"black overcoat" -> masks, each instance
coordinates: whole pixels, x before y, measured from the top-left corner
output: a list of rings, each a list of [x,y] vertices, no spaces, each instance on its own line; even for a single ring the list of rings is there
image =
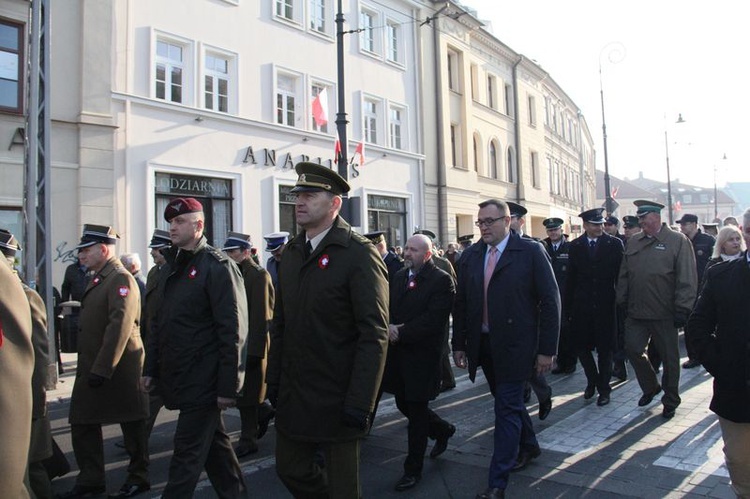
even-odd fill
[[[578,349],[612,350],[615,345],[617,328],[616,315],[616,285],[623,254],[623,245],[621,240],[605,233],[597,239],[594,255],[590,255],[588,237],[584,234],[570,243],[569,254],[569,268],[564,300],[569,316],[571,335],[574,347]]]
[[[389,344],[386,366],[382,386],[383,391],[403,396],[407,401],[422,402],[434,399],[439,392],[442,354],[445,341],[444,331],[453,305],[455,290],[452,278],[430,260],[426,262],[416,275],[412,284],[408,285],[409,269],[404,268],[396,274],[390,284],[390,324],[403,325],[399,330],[398,342]]]

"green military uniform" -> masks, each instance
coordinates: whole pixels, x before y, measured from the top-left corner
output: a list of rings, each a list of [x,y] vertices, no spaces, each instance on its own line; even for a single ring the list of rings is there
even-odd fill
[[[32,344],[32,328],[30,307],[20,282],[4,258],[0,262],[0,381],[0,444],[0,489],[3,497],[23,498],[29,497],[24,482],[24,476],[28,462],[32,415],[32,387],[29,381],[32,377],[34,369],[34,352]]]

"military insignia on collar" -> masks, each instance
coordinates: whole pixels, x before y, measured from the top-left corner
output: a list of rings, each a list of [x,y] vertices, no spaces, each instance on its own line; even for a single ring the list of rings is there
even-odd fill
[[[126,286],[120,286],[118,291],[121,297],[126,297],[128,296],[130,291],[128,287]]]
[[[414,280],[409,281],[407,287],[408,290],[412,290],[416,289],[417,285],[416,279],[412,279]]]
[[[193,279],[197,277],[198,273],[198,269],[194,266],[193,266],[189,269],[188,274],[188,278]]]
[[[328,267],[330,261],[328,256],[327,254],[323,254],[318,261],[318,267],[324,270]]]
[[[100,276],[96,276],[93,280],[93,285],[97,285],[101,280]]]

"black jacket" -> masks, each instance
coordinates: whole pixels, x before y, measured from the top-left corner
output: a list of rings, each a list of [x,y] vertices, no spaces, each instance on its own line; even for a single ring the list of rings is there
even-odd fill
[[[709,373],[714,376],[714,394],[709,408],[721,417],[737,423],[750,423],[750,329],[747,324],[746,310],[750,299],[750,267],[745,253],[742,258],[729,262],[720,263],[707,270],[704,286],[687,326],[690,332],[689,339],[700,361]]]
[[[693,247],[695,256],[698,281],[699,285],[702,282],[705,269],[711,257],[716,240],[713,236],[704,233],[699,230],[691,240]]]
[[[402,395],[409,401],[427,401],[436,397],[439,392],[442,353],[445,342],[444,331],[454,301],[455,289],[452,278],[430,260],[426,262],[416,275],[412,285],[408,285],[409,269],[404,268],[395,275],[390,284],[390,323],[396,325],[403,324],[399,331],[399,342],[389,344],[387,359],[382,388],[386,392]]]

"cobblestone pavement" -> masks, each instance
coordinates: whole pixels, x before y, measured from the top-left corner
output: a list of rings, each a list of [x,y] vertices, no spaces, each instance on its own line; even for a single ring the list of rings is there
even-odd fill
[[[545,421],[538,421],[536,400],[533,396],[529,408],[543,453],[525,469],[512,475],[507,497],[589,497],[593,498],[624,497],[662,498],[691,497],[734,498],[723,461],[721,436],[716,416],[708,410],[712,389],[712,378],[701,368],[682,370],[680,383],[681,403],[673,420],[662,419],[658,397],[648,407],[637,407],[641,393],[631,368],[628,381],[614,385],[609,406],[597,407],[594,399],[584,401],[582,395],[586,382],[581,367],[571,375],[548,375],[553,391],[553,410]],[[406,448],[406,420],[397,410],[391,396],[382,400],[373,430],[362,446],[361,472],[363,497],[454,498],[471,498],[486,487],[487,469],[492,451],[493,405],[481,372],[475,385],[469,381],[465,371],[456,370],[457,388],[443,394],[430,406],[458,428],[444,454],[434,461],[426,457],[422,480],[416,488],[406,492],[394,492],[392,488],[401,475]],[[273,498],[291,498],[275,475],[274,432],[272,427],[261,441],[259,453],[241,460],[250,497]],[[54,435],[73,465],[74,471],[52,483],[57,492],[71,488],[76,474],[67,419],[70,391],[72,387],[75,355],[65,355],[66,371],[56,389],[48,394]],[[160,415],[151,438],[151,468],[152,492],[143,497],[158,497],[166,479],[176,413],[164,410]],[[108,489],[113,492],[121,485],[127,464],[125,452],[113,445],[121,438],[118,425],[104,428]],[[239,415],[235,409],[226,412],[226,424],[234,440],[239,435]],[[203,479],[194,497],[216,498],[208,481]]]

